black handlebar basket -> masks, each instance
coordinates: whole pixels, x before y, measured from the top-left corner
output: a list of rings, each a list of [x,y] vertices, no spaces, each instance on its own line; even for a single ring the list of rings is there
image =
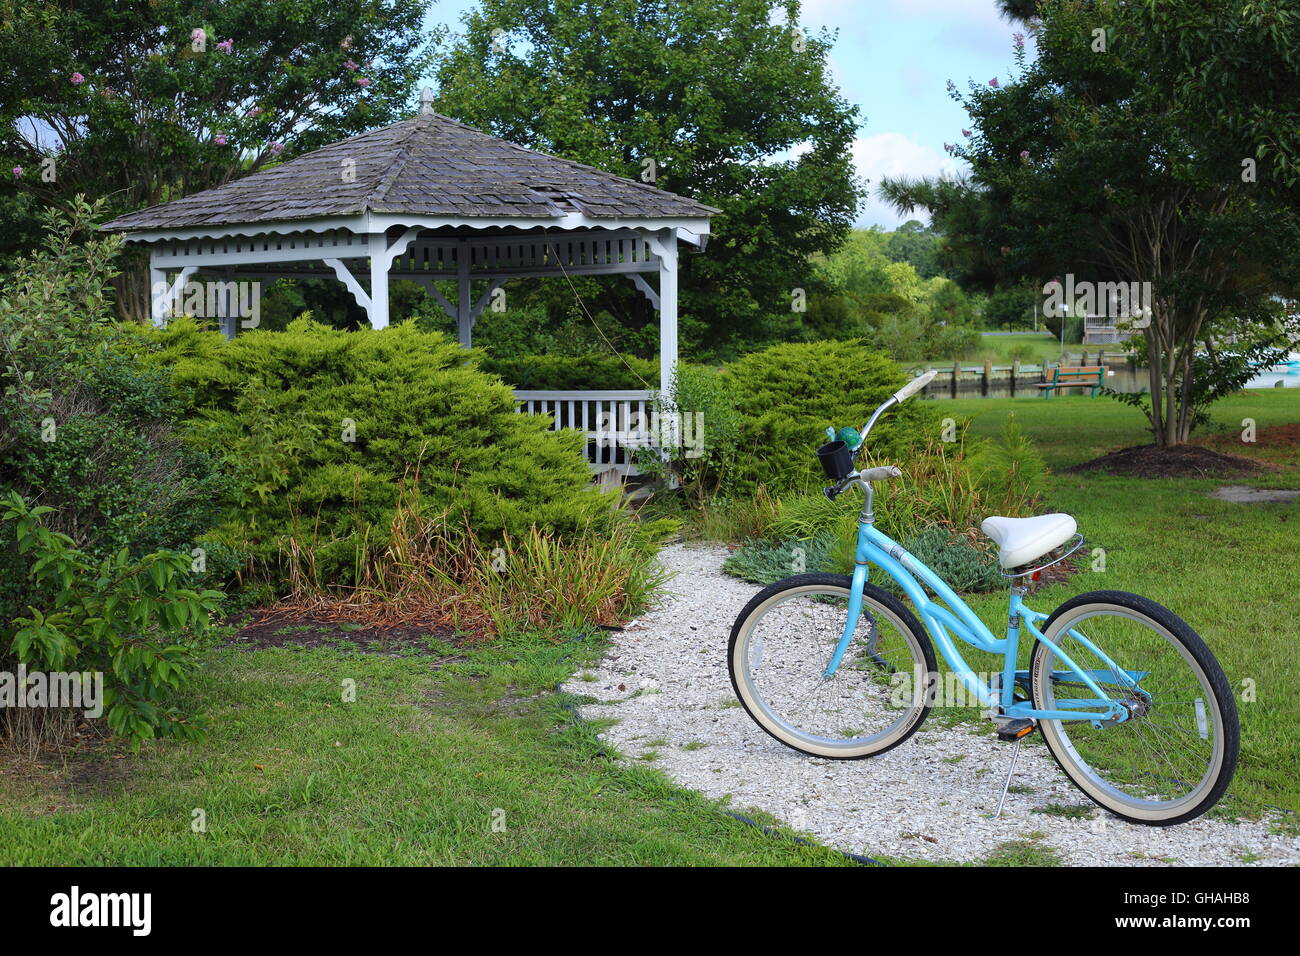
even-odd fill
[[[837,482],[848,476],[853,471],[853,462],[852,455],[846,443],[842,440],[837,439],[826,443],[817,449],[817,455],[824,473],[829,480]]]

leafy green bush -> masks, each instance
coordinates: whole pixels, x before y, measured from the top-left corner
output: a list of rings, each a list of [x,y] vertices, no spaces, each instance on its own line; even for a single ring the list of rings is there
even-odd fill
[[[810,541],[752,539],[744,542],[724,560],[723,571],[738,578],[756,584],[766,585],[790,576],[808,571],[829,571],[834,567],[829,555],[833,546],[833,538],[821,537]]]
[[[661,393],[655,397],[654,412],[660,425],[660,434],[672,439],[674,432],[668,425],[673,425],[678,442],[662,441],[660,448],[640,449],[636,460],[642,472],[649,475],[675,478],[693,503],[699,507],[716,496],[732,470],[738,454],[743,420],[736,408],[736,400],[730,381],[713,368],[679,364],[675,371],[671,402]]]
[[[521,390],[613,390],[653,388],[658,386],[659,370],[657,362],[630,356],[622,356],[605,353],[591,353],[579,356],[549,355],[512,355],[487,353],[481,360],[480,367],[486,372],[500,376],[505,383]]]
[[[219,514],[215,504],[225,485],[209,455],[182,445],[174,425],[180,410],[164,370],[145,368],[118,352],[117,343],[132,336],[111,320],[111,282],[120,239],[78,240],[92,229],[96,210],[78,202],[70,212],[46,214],[47,239],[40,250],[19,262],[0,290],[0,337],[5,353],[0,376],[0,488],[50,508],[46,518],[52,531],[65,533],[89,559],[97,560],[125,549],[133,559],[163,548],[189,551]],[[0,626],[28,603],[23,593],[27,561],[10,546],[0,546]]]
[[[154,343],[149,360],[173,365],[173,382],[196,411],[187,435],[198,448],[222,457],[235,479],[218,537],[243,547],[269,581],[284,580],[279,557],[284,547],[311,548],[316,572],[324,582],[343,583],[353,580],[366,548],[384,545],[402,477],[416,482],[429,508],[444,509],[486,541],[506,531],[518,536],[534,527],[560,534],[608,526],[616,519],[609,496],[592,487],[576,431],[551,431],[543,418],[516,414],[510,389],[474,366],[476,357],[440,333],[422,332],[409,323],[378,331],[343,332],[300,318],[281,332],[249,331],[228,342],[181,319],[141,340]]]
[[[896,362],[856,341],[782,344],[744,357],[727,367],[723,373],[735,396],[737,409],[743,417],[740,446],[733,477],[728,482],[729,494],[753,493],[760,484],[778,491],[805,491],[825,484],[814,450],[825,441],[825,428],[849,425],[860,428],[872,411],[910,378]],[[938,431],[939,415],[922,401],[913,400],[892,411],[879,422],[868,441],[870,454],[877,460],[896,458]]]
[[[26,565],[22,581],[27,613],[15,617],[1,628],[8,651],[0,657],[7,667],[12,659],[34,671],[83,672],[105,675],[103,713],[111,729],[137,746],[155,736],[194,738],[202,724],[169,702],[175,692],[185,686],[200,663],[198,655],[209,618],[223,597],[222,592],[185,587],[192,578],[191,556],[177,551],[159,551],[134,560],[125,548],[98,561],[76,548],[70,536],[46,528],[41,520],[55,510],[45,506],[32,508],[16,492],[9,492],[0,503],[0,527]]]

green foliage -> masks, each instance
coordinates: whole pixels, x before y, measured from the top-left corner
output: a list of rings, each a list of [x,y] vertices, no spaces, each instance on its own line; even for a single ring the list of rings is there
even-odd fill
[[[115,344],[131,336],[109,319],[109,284],[120,239],[93,238],[83,244],[77,240],[90,229],[99,211],[78,200],[68,214],[45,213],[47,237],[41,250],[18,262],[0,290],[0,346],[5,361],[0,376],[0,491],[11,491],[52,508],[48,519],[53,530],[66,534],[95,561],[124,549],[135,559],[158,549],[190,550],[217,515],[215,502],[225,486],[209,455],[182,446],[173,428],[179,409],[164,371],[142,367],[117,351]],[[6,620],[24,605],[22,559],[10,548],[0,548],[0,619]]]
[[[825,536],[808,541],[752,539],[744,542],[724,560],[723,569],[726,573],[754,584],[766,585],[805,571],[831,570],[830,554],[833,538]]]
[[[712,368],[680,364],[675,369],[672,402],[666,401],[662,393],[655,397],[654,413],[661,425],[659,433],[680,439],[677,443],[663,442],[661,449],[643,449],[638,455],[638,463],[645,474],[674,477],[690,500],[699,506],[717,495],[729,478],[739,456],[744,420],[738,410],[731,380]]]
[[[658,384],[659,370],[658,363],[633,356],[604,353],[590,353],[578,356],[513,354],[499,350],[483,357],[479,366],[486,372],[497,375],[506,383],[517,389],[572,390],[608,390],[653,388]]]
[[[971,349],[978,343],[975,302],[955,283],[928,270],[922,275],[902,254],[913,245],[938,243],[937,237],[923,237],[915,231],[887,233],[874,229],[853,231],[841,249],[818,262],[818,273],[830,291],[811,295],[805,320],[806,337],[829,339],[865,339],[898,361],[917,361],[929,358],[950,358]]]
[[[751,354],[726,367],[723,376],[732,389],[743,422],[736,466],[727,487],[730,494],[751,493],[761,484],[776,492],[806,490],[824,483],[815,455],[827,427],[861,426],[871,412],[910,378],[893,360],[857,341],[784,344]],[[873,459],[897,458],[930,434],[937,434],[938,417],[924,402],[911,400],[882,419],[868,440]]]
[[[191,575],[191,556],[177,551],[159,551],[136,559],[125,548],[98,561],[77,548],[70,536],[48,529],[41,520],[55,510],[46,506],[32,507],[12,490],[0,500],[0,526],[20,561],[26,612],[0,622],[0,662],[20,662],[31,670],[98,673],[104,675],[104,715],[111,729],[136,746],[156,736],[195,738],[201,725],[172,702],[173,695],[188,684],[200,663],[199,654],[209,619],[223,597],[220,592],[185,586]]]
[[[477,357],[440,333],[422,332],[409,323],[378,331],[343,332],[300,318],[281,332],[249,331],[228,342],[180,318],[143,340],[158,344],[147,359],[174,365],[173,382],[196,410],[187,435],[197,447],[223,459],[236,477],[220,532],[223,540],[242,543],[263,575],[280,580],[277,558],[289,539],[312,550],[317,573],[325,582],[344,583],[352,579],[365,548],[385,542],[402,477],[417,483],[427,507],[447,510],[454,524],[468,524],[486,541],[507,531],[520,535],[533,526],[560,534],[607,526],[615,520],[609,497],[592,488],[576,431],[551,431],[543,418],[516,414],[511,390],[475,367]]]
[[[984,503],[990,513],[1009,515],[1021,514],[1046,491],[1047,469],[1044,459],[1016,421],[1014,414],[1009,414],[996,441],[978,442],[971,457],[971,463],[977,483],[983,491]]]
[[[440,111],[515,142],[637,179],[653,176],[653,184],[719,208],[706,254],[681,256],[681,333],[684,350],[718,356],[792,328],[791,293],[814,285],[809,256],[833,250],[848,230],[862,192],[852,170],[850,148],[857,129],[857,110],[838,93],[829,74],[830,32],[811,33],[798,26],[796,9],[776,0],[739,0],[722,7],[712,0],[614,0],[599,4],[556,4],[546,0],[486,0],[464,17],[464,29],[437,68]],[[612,315],[634,315],[639,294],[629,286],[618,291]],[[797,158],[775,158],[799,144],[809,145]]]

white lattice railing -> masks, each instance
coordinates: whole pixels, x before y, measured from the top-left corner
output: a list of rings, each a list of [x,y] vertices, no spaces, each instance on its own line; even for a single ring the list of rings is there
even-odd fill
[[[634,461],[635,450],[652,446],[654,437],[651,418],[652,406],[650,391],[643,390],[583,391],[516,390],[514,394],[519,413],[553,415],[552,429],[572,428],[585,434],[585,457],[594,472],[614,471],[624,476],[638,474]]]

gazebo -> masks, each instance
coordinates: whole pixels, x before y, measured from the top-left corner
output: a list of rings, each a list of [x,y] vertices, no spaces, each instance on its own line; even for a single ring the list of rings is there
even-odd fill
[[[677,359],[677,303],[679,244],[703,250],[716,209],[637,181],[509,143],[434,112],[426,89],[418,116],[359,135],[224,185],[119,217],[101,227],[149,247],[153,321],[163,325],[180,293],[196,275],[206,275],[230,290],[233,283],[301,277],[335,277],[345,285],[377,330],[389,325],[389,279],[409,279],[421,284],[456,323],[461,346],[472,345],[474,323],[499,287],[513,277],[626,275],[651,302],[659,314],[661,386],[669,385]],[[555,427],[585,430],[588,458],[595,471],[626,473],[633,469],[626,447],[647,444],[647,390],[515,392],[521,412],[553,414]],[[441,279],[455,282],[454,300],[434,285]],[[222,332],[234,336],[238,318],[222,317]],[[658,273],[657,290],[645,277]]]

